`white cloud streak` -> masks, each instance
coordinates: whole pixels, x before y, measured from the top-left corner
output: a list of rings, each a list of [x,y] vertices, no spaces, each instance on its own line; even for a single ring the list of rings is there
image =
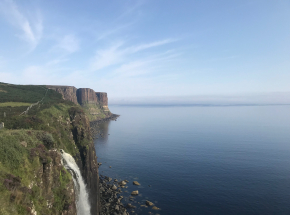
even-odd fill
[[[77,37],[71,34],[67,35],[66,35],[62,38],[57,46],[59,48],[64,50],[69,53],[73,53],[79,50],[79,41]]]
[[[96,71],[119,63],[123,63],[128,56],[141,51],[155,47],[163,45],[173,42],[177,40],[170,39],[166,39],[166,40],[159,41],[137,45],[121,49],[122,46],[123,48],[124,42],[119,42],[106,49],[98,50],[95,55],[91,61],[91,65],[90,68],[92,71]]]
[[[34,49],[38,44],[42,37],[43,27],[42,19],[41,14],[40,12],[36,10],[36,13],[31,17],[28,16],[24,14],[13,0],[4,0],[0,2],[0,11],[3,16],[7,19],[9,23],[20,30],[23,33],[20,35],[20,39],[21,38],[30,44],[32,49]]]

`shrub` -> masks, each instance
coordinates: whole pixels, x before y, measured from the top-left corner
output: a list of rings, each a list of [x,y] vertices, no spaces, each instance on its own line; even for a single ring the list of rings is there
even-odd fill
[[[53,137],[50,133],[44,132],[43,133],[39,133],[37,137],[38,137],[39,140],[41,140],[47,149],[50,149],[55,147],[55,142]]]

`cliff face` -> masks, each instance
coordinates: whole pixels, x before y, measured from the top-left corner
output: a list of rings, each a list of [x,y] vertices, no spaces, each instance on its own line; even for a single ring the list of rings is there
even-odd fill
[[[94,90],[87,88],[81,88],[77,90],[77,95],[78,103],[82,105],[87,104],[85,103],[94,104],[99,104],[98,99]]]
[[[108,100],[107,93],[101,92],[96,92],[96,95],[98,99],[100,104],[102,104],[102,107],[106,110],[108,110]]]
[[[64,100],[67,100],[72,102],[76,104],[78,104],[77,93],[77,88],[76,88],[72,86],[59,86],[47,85],[46,87],[50,89],[52,89],[56,91],[61,94]]]
[[[100,206],[99,183],[99,179],[97,158],[94,145],[90,133],[90,123],[84,112],[80,109],[76,108],[71,108],[69,111],[70,117],[71,122],[72,120],[72,130],[73,138],[75,143],[78,148],[79,154],[77,154],[76,159],[77,163],[80,168],[88,190],[91,208],[91,215],[98,215],[99,213]]]
[[[107,93],[101,92],[96,92],[93,90],[89,88],[80,88],[78,89],[72,86],[59,86],[47,85],[46,87],[50,89],[52,89],[60,93],[62,96],[64,100],[72,101],[73,103],[82,105],[87,104],[94,104],[99,105],[103,107],[108,108],[108,100]]]

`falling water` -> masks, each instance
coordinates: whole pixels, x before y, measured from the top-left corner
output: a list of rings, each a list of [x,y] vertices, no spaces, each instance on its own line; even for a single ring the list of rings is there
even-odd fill
[[[62,163],[63,165],[71,174],[74,182],[76,194],[76,200],[77,214],[80,215],[90,215],[90,207],[88,199],[88,195],[85,184],[79,169],[73,157],[69,154],[65,152],[63,151],[65,150],[60,150],[63,160],[62,158]]]

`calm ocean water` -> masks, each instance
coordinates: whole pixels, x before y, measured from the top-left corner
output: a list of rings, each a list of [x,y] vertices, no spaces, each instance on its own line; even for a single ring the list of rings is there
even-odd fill
[[[121,195],[129,197],[130,192],[138,189],[140,193],[133,205],[143,204],[146,199],[151,201],[162,210],[156,212],[148,208],[139,208],[135,211],[139,214],[157,213],[167,215],[210,214],[290,214],[290,106],[252,106],[212,107],[170,107],[110,106],[111,112],[121,115],[117,120],[104,123],[100,126],[104,134],[104,138],[99,138],[95,142],[98,158],[98,162],[104,163],[100,168],[100,174],[119,179],[126,179],[130,181],[128,189]],[[138,187],[131,184],[133,180],[137,180],[142,185]]]

